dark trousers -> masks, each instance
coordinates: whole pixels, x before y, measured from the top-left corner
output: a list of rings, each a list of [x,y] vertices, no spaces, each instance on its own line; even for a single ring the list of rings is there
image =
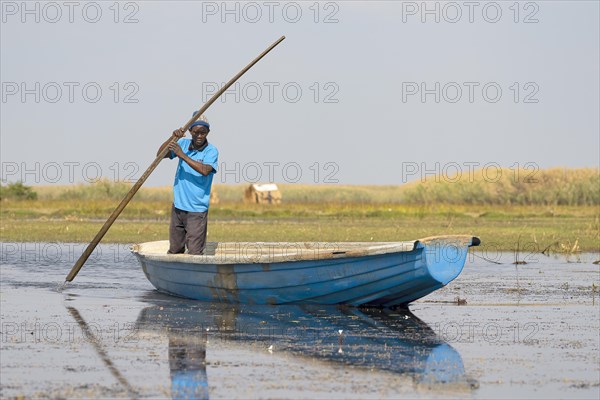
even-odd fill
[[[170,247],[168,251],[169,254],[177,254],[184,253],[187,245],[188,254],[199,255],[203,254],[206,245],[207,225],[207,212],[189,212],[178,209],[172,206],[171,220],[169,234]]]

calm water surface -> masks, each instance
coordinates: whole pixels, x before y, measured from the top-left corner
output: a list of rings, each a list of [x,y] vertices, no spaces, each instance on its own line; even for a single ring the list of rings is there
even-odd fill
[[[74,281],[59,291],[65,277],[85,245],[62,243],[2,243],[0,296],[1,314],[0,396],[57,397],[252,398],[498,398],[508,397],[547,398],[600,398],[600,311],[598,254],[547,257],[540,254],[528,254],[525,265],[513,265],[513,253],[488,254],[476,249],[460,277],[448,286],[412,304],[408,310],[385,310],[322,306],[236,306],[190,301],[160,294],[153,289],[126,245],[101,245]],[[493,258],[498,265],[480,257]]]

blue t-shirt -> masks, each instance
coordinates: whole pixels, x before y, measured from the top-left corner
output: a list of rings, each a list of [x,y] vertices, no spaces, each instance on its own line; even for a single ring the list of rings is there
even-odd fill
[[[212,166],[213,171],[205,176],[196,171],[187,163],[180,158],[174,180],[174,206],[179,209],[190,212],[206,212],[208,209],[212,182],[214,173],[217,171],[218,157],[218,151],[216,147],[209,143],[202,151],[190,150],[191,139],[185,138],[181,138],[177,141],[185,154],[193,160]],[[173,159],[175,155],[172,151],[169,158]]]

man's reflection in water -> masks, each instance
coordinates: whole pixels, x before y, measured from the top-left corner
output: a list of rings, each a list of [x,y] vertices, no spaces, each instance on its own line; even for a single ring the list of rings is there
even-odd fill
[[[169,345],[168,349],[171,383],[171,395],[173,399],[209,399],[209,395],[206,368],[206,335],[199,333],[196,335],[183,336],[173,335],[169,335]]]
[[[207,338],[207,328],[221,338],[234,341],[263,342],[265,349],[273,345],[281,351],[350,366],[388,371],[411,378],[418,388],[442,392],[455,390],[466,395],[479,385],[466,375],[461,355],[440,337],[426,324],[407,310],[358,309],[346,307],[324,306],[235,306],[209,303],[180,301],[148,307],[141,311],[136,326],[142,330],[166,329],[169,343],[169,359],[173,398],[184,399],[194,398],[205,399],[209,397],[205,362]]]

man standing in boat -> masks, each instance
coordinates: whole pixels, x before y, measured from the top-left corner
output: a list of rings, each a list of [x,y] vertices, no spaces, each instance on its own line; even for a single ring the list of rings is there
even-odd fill
[[[191,139],[184,138],[185,133],[181,128],[174,131],[172,135],[179,139],[169,145],[170,138],[162,144],[157,154],[161,152],[165,146],[169,146],[170,152],[164,157],[172,159],[176,157],[179,159],[174,181],[174,202],[172,208],[169,235],[170,246],[169,247],[168,254],[179,254],[184,253],[187,246],[188,254],[197,255],[203,254],[206,245],[207,223],[207,217],[213,176],[217,170],[218,156],[218,149],[207,141],[207,136],[210,131],[210,125],[203,115],[190,126]]]

